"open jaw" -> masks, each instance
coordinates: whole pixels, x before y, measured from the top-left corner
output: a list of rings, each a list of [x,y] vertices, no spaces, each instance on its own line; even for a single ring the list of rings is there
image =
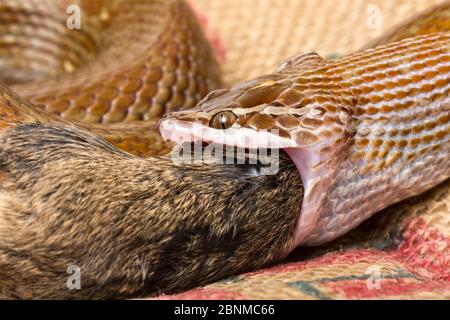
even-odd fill
[[[162,119],[159,125],[159,129],[162,136],[165,140],[170,140],[179,144],[187,142],[198,142],[220,144],[233,147],[253,149],[281,149],[288,155],[298,169],[304,188],[304,196],[298,216],[294,235],[292,245],[288,250],[279,256],[284,257],[299,245],[302,244],[304,240],[314,229],[319,216],[322,204],[328,190],[327,168],[314,169],[319,162],[323,162],[316,152],[318,148],[322,147],[322,143],[311,145],[300,146],[294,141],[289,138],[279,136],[276,131],[258,130],[247,128],[216,129],[197,123],[180,120],[169,116]]]
[[[244,148],[275,148],[279,149],[293,147],[296,145],[288,138],[283,138],[276,134],[276,131],[256,130],[245,128],[237,128],[233,127],[228,129],[217,129],[205,126],[197,122],[191,122],[170,118],[164,118],[159,125],[159,130],[163,138],[177,143],[202,141],[203,142],[219,144]]]

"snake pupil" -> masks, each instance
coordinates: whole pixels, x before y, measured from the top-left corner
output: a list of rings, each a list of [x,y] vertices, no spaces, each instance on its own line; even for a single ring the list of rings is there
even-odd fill
[[[217,129],[227,129],[231,127],[236,121],[237,117],[233,112],[229,111],[222,111],[224,112],[220,112],[212,117],[210,124],[211,127]]]

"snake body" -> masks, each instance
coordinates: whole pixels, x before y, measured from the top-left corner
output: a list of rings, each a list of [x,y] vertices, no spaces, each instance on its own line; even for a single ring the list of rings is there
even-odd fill
[[[230,89],[212,92],[195,109],[177,112],[165,116],[160,125],[161,133],[165,138],[179,142],[202,141],[251,148],[280,148],[285,150],[299,169],[305,190],[292,248],[301,245],[318,245],[334,239],[355,227],[374,213],[392,204],[425,191],[449,178],[450,174],[449,152],[450,148],[450,78],[450,38],[448,15],[450,4],[446,3],[423,14],[411,24],[399,27],[401,32],[388,35],[378,42],[388,42],[333,61],[327,61],[314,53],[301,54],[286,61],[275,72],[238,85]],[[413,29],[420,34],[416,29],[423,30],[424,34],[393,42],[396,37],[409,37]]]
[[[316,245],[338,237],[386,206],[424,191],[447,179],[450,175],[449,148],[450,2],[446,2],[406,22],[354,54],[335,60],[325,60],[315,53],[301,54],[288,60],[272,73],[225,89],[209,92],[220,87],[219,68],[213,52],[188,5],[181,0],[99,1],[23,1],[5,0],[0,3],[0,60],[1,78],[8,86],[0,84],[0,142],[3,168],[0,220],[1,258],[0,297],[127,297],[166,290],[170,292],[185,289],[235,273],[257,268],[292,251],[297,245]],[[284,150],[300,172],[301,180],[292,173],[293,165],[282,155],[282,171],[274,177],[253,176],[254,168],[177,166],[170,159],[148,157],[168,153],[173,145],[160,136],[156,126],[160,117],[169,112],[158,124],[163,137],[174,142],[207,141],[247,147],[245,141],[258,141],[257,148],[272,147]],[[66,275],[64,268],[75,258],[85,262],[86,291],[71,293],[60,282]],[[82,29],[69,31],[66,26],[66,7],[76,3],[82,10]],[[22,288],[13,280],[18,262],[24,267]],[[76,240],[75,245],[63,243],[68,233]],[[44,279],[49,287],[35,286],[36,279]],[[93,225],[101,229],[97,234],[89,228]],[[249,200],[253,191],[257,194],[255,202]],[[26,252],[34,258],[23,261]],[[191,130],[197,123],[200,131]]]

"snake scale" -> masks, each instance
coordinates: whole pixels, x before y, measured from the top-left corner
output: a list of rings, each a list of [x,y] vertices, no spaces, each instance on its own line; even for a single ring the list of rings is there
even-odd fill
[[[329,61],[314,53],[304,53],[286,60],[274,72],[226,89],[211,91],[222,87],[218,62],[190,7],[182,0],[76,1],[83,13],[81,30],[67,30],[66,9],[73,1],[5,0],[0,3],[0,67],[2,84],[0,88],[0,160],[1,164],[0,229],[0,296],[8,298],[119,298],[180,291],[244,271],[253,270],[288,254],[299,245],[317,245],[337,238],[386,206],[425,191],[450,177],[449,155],[450,107],[449,89],[450,59],[450,2],[445,2],[410,19],[352,55]],[[242,142],[264,136],[282,151],[278,175],[260,175],[260,165],[179,165],[164,157],[176,142],[225,142],[229,145],[249,147]],[[74,265],[81,270],[82,286],[75,290],[68,289],[66,268]],[[258,139],[260,148],[267,147],[263,139]]]

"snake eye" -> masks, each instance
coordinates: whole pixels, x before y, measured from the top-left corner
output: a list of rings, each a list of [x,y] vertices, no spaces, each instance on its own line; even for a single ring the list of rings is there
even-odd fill
[[[216,114],[212,117],[210,123],[210,127],[217,129],[227,129],[231,127],[236,121],[237,117],[233,112],[229,111],[224,111]]]

